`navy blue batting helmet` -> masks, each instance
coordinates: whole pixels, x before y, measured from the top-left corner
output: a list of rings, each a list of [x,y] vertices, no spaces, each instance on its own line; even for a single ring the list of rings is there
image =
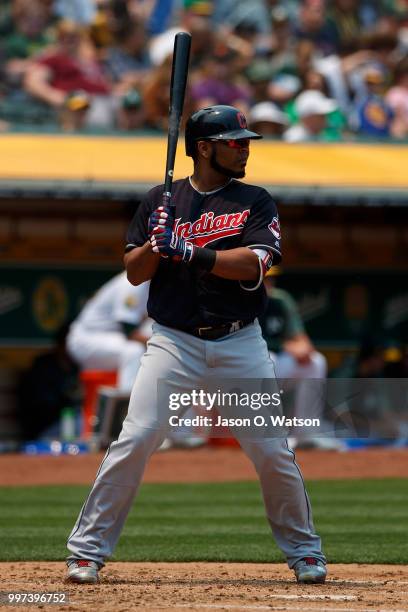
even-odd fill
[[[197,111],[191,115],[187,122],[185,132],[185,137],[186,155],[192,157],[195,155],[197,141],[210,139],[225,140],[236,140],[245,138],[254,139],[259,139],[263,136],[247,129],[247,122],[244,114],[235,107],[224,105],[215,105]]]

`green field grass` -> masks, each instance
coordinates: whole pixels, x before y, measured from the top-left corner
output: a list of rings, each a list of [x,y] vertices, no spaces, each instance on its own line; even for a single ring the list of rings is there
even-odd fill
[[[259,487],[256,482],[209,484],[147,484],[142,487],[139,497],[130,514],[114,558],[123,561],[226,561],[269,562],[283,561],[283,557],[275,545],[265,518]],[[408,563],[407,515],[408,480],[389,479],[383,480],[312,481],[307,484],[313,506],[315,527],[323,538],[325,552],[330,562],[388,563],[399,564]],[[65,542],[89,489],[83,486],[41,486],[35,487],[0,487],[0,560],[62,560],[66,555]]]

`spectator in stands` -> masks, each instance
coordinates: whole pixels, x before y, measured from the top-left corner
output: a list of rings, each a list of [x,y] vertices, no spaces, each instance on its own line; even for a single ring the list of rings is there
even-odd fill
[[[196,109],[217,104],[222,104],[231,105],[240,108],[245,114],[248,110],[250,105],[251,96],[251,92],[247,82],[241,75],[241,68],[240,59],[238,53],[225,48],[219,47],[212,57],[208,58],[202,68],[201,74],[197,75],[195,82],[191,85],[191,95]]]
[[[56,16],[60,19],[68,19],[82,25],[89,25],[94,21],[96,12],[96,4],[95,0],[54,0],[54,9]]]
[[[315,141],[324,139],[324,131],[327,125],[327,115],[337,109],[337,103],[332,99],[328,98],[321,92],[314,90],[308,90],[303,92],[296,98],[295,105],[296,112],[300,122],[292,126],[284,133],[284,140],[290,143],[304,142],[309,141]]]
[[[324,0],[304,0],[301,5],[299,10],[298,19],[294,29],[295,35],[298,40],[307,40],[313,43],[316,49],[325,55],[329,55],[337,50],[336,45],[336,32],[332,24],[327,21],[327,17],[325,9],[325,4]]]
[[[268,88],[270,100],[283,107],[287,104],[293,101],[297,94],[300,93],[302,86],[302,78],[305,72],[311,67],[315,51],[314,45],[309,40],[302,40],[295,43],[294,47],[288,47],[283,53],[281,57],[282,62],[278,69],[276,62],[272,58],[272,66],[275,71],[275,75],[271,81]]]
[[[14,91],[21,88],[23,78],[30,64],[31,58],[43,50],[52,41],[48,28],[51,17],[51,11],[49,6],[40,0],[14,0],[10,6],[10,18],[8,30],[1,38],[0,47],[0,54],[4,63],[3,70],[9,95]]]
[[[382,131],[372,131],[372,136],[404,138],[407,134],[405,106],[405,80],[402,72],[396,72],[396,67],[406,57],[407,47],[403,33],[406,16],[402,0],[296,0],[102,0],[10,0],[9,4],[0,3],[0,117],[12,122],[21,119],[30,124],[58,119],[65,130],[71,130],[86,125],[102,128],[138,129],[144,127],[165,130],[167,126],[168,96],[162,94],[168,86],[171,68],[168,58],[172,53],[176,31],[184,30],[193,34],[189,82],[194,103],[189,110],[207,103],[233,103],[247,112],[252,105],[269,101],[290,113],[295,98],[303,90],[317,89],[336,101],[342,113],[355,118],[356,105],[373,93],[365,79],[365,71],[374,61],[399,82],[386,81],[391,93],[381,92],[386,105],[395,116]],[[50,25],[52,16],[65,17],[54,33]],[[310,83],[324,78],[326,88]],[[58,36],[55,47],[48,46]]]
[[[361,12],[362,5],[361,0],[332,0],[331,4],[328,11],[327,22],[330,26],[333,32],[336,50],[341,54],[355,48],[356,43],[361,35],[363,27],[363,16]]]
[[[256,104],[251,108],[248,116],[250,129],[264,136],[268,136],[280,138],[287,127],[289,123],[287,115],[280,110],[278,106],[271,102],[266,101]]]
[[[394,113],[391,107],[386,100],[385,96],[386,88],[386,75],[383,68],[377,65],[372,65],[365,70],[364,77],[364,81],[366,88],[366,93],[356,101],[355,110],[355,127],[358,133],[362,135],[377,138],[384,138],[391,135],[393,127]]]
[[[117,100],[116,120],[115,125],[118,129],[130,131],[142,128],[145,124],[145,115],[142,97],[143,86],[148,77],[151,64],[147,49],[147,37],[144,23],[139,19],[129,17],[129,20],[118,21],[115,28],[115,45],[108,47],[105,53],[103,64],[105,72],[112,83],[113,91]]]
[[[150,73],[147,78],[142,92],[146,126],[155,130],[166,131],[168,126],[169,94],[169,89],[170,85],[172,57],[168,56],[161,66],[154,68]],[[187,83],[183,117],[186,118],[193,112],[191,96],[189,94],[189,83]]]
[[[160,34],[170,28],[174,10],[174,0],[164,0],[157,2],[154,0],[148,0],[151,6],[151,9],[148,18],[148,31],[151,36],[155,36]]]
[[[342,130],[346,127],[347,123],[346,117],[338,107],[326,116],[326,126],[324,130],[324,140],[340,140],[342,137]],[[302,80],[302,90],[309,91],[318,91],[328,98],[330,97],[328,84],[323,74],[312,68],[304,73]],[[290,123],[295,123],[298,119],[295,99],[285,106],[285,112],[289,115]]]
[[[251,91],[252,95],[251,100],[251,104],[255,104],[269,100],[269,86],[273,75],[273,71],[270,62],[266,59],[258,58],[251,62],[245,72],[247,78],[251,87]]]
[[[271,33],[269,49],[270,53],[270,61],[274,74],[285,73],[297,74],[297,70],[296,55],[295,51],[297,43],[293,30],[294,25],[290,20],[289,15],[286,9],[281,6],[272,10],[271,15],[272,33]]]
[[[58,38],[56,46],[50,48],[34,61],[25,79],[25,87],[31,95],[45,102],[56,109],[63,109],[69,96],[74,92],[83,91],[91,97],[91,108],[87,115],[87,122],[91,125],[101,125],[109,128],[113,123],[113,110],[110,85],[95,57],[95,50],[90,41],[86,31],[72,21],[64,20],[58,24],[57,32]]]
[[[212,53],[217,43],[216,35],[210,17],[204,15],[196,14],[190,10],[191,11],[186,11],[182,21],[183,25],[192,36],[191,47],[191,54],[190,69],[193,73],[195,69],[199,68]]]
[[[125,94],[131,89],[141,90],[151,64],[146,48],[147,39],[143,21],[132,19],[121,24],[115,33],[115,44],[107,49],[104,65],[105,70],[109,78],[114,85],[115,93],[120,94]]]
[[[145,110],[141,96],[137,90],[132,89],[120,98],[120,105],[116,112],[116,123],[115,125],[117,129],[127,131],[133,131],[145,127]]]
[[[272,18],[272,30],[274,30],[274,14],[282,11],[285,13],[292,24],[295,24],[296,22],[299,10],[302,0],[267,0],[267,5],[270,11]]]
[[[156,66],[161,65],[173,51],[174,39],[178,31],[186,31],[190,33],[192,37],[191,45],[190,68],[194,69],[201,64],[203,60],[212,55],[213,50],[215,46],[215,38],[214,29],[209,15],[202,15],[191,8],[182,12],[179,26],[171,27],[158,35],[151,38],[149,45],[149,51],[151,63]]]
[[[385,100],[388,105],[394,114],[393,131],[393,135],[397,138],[408,138],[408,58],[405,58],[396,68],[394,78],[394,85],[389,90],[386,95]]]
[[[214,2],[214,13],[213,18],[214,22],[217,27],[227,27],[230,31],[235,29],[237,25],[244,23],[251,23],[258,32],[270,32],[270,22],[266,0],[251,0],[251,3],[246,0],[218,0]]]

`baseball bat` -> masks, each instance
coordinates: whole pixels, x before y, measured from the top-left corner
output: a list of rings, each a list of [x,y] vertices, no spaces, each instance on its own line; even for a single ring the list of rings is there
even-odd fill
[[[171,79],[170,88],[170,95],[168,136],[166,166],[164,186],[163,201],[163,205],[171,205],[171,197],[175,160],[180,125],[183,109],[187,78],[190,52],[191,42],[191,35],[185,32],[179,32],[175,37],[173,54]]]

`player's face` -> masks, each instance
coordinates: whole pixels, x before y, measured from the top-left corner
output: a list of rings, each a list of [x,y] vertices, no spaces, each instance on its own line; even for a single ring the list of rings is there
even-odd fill
[[[212,153],[210,159],[210,163],[212,168],[225,176],[233,178],[243,178],[245,175],[245,169],[249,154],[250,139],[240,139],[236,140],[216,140],[212,141]]]

